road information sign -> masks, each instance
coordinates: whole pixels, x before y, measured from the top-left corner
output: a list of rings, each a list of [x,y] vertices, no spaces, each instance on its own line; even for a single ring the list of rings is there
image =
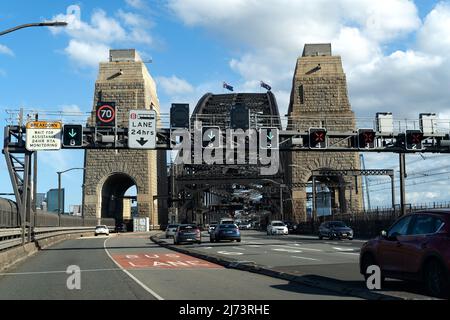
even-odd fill
[[[26,126],[26,149],[29,151],[36,151],[57,150],[61,150],[61,134],[62,126],[61,122],[34,121],[35,122],[28,122]]]
[[[128,148],[133,149],[156,149],[156,123],[157,115],[156,111],[152,110],[131,110],[129,116]]]

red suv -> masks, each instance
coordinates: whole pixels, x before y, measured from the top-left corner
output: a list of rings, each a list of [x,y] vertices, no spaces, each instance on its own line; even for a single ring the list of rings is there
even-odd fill
[[[407,280],[422,281],[431,295],[439,297],[445,296],[450,286],[450,209],[445,210],[436,210],[422,211],[407,215],[396,221],[387,232],[382,230],[381,236],[367,242],[362,246],[360,257],[360,272],[367,278],[366,269],[371,265],[378,265],[382,273],[382,281],[386,277]]]

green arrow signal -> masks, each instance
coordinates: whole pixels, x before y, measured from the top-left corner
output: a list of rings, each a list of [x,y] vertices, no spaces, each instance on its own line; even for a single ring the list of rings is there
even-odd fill
[[[215,136],[212,131],[211,131],[209,135],[208,136],[210,139],[211,140],[215,138]]]
[[[73,138],[77,135],[77,131],[76,133],[73,128],[72,129],[69,133],[69,136]]]
[[[271,131],[267,136],[268,139],[271,140],[272,140],[274,136],[273,135]]]

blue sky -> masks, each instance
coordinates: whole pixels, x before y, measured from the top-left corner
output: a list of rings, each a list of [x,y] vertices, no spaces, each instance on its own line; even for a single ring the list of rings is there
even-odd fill
[[[137,48],[144,58],[154,60],[148,67],[158,86],[158,94],[163,111],[167,112],[171,102],[189,102],[192,108],[205,92],[222,92],[221,83],[226,80],[239,91],[259,91],[259,79],[271,83],[283,115],[287,109],[293,70],[297,56],[301,54],[305,42],[331,42],[335,54],[341,55],[347,75],[350,99],[357,117],[371,117],[378,111],[393,111],[395,116],[413,118],[420,112],[437,112],[441,118],[450,119],[450,94],[448,89],[450,82],[450,3],[445,1],[409,1],[327,0],[309,1],[177,0],[157,1],[135,0],[61,1],[41,0],[33,1],[17,0],[0,2],[0,30],[20,24],[67,17],[67,7],[77,4],[81,10],[81,28],[77,30],[66,29],[53,32],[46,28],[25,29],[0,38],[0,97],[1,121],[4,126],[5,109],[34,108],[49,110],[78,110],[86,112],[91,109],[98,62],[106,60],[105,53],[106,48]],[[419,155],[407,156],[411,163],[410,170],[423,171],[425,167],[442,171],[442,180],[431,187],[421,184],[408,188],[409,202],[431,202],[449,199],[447,157],[443,156],[420,161]],[[83,157],[81,151],[41,152],[38,191],[44,192],[57,186],[56,171],[81,166]],[[81,203],[81,172],[64,174],[63,183],[67,190],[67,206]],[[367,167],[396,167],[398,161],[394,155],[366,155]],[[12,192],[4,161],[0,161],[0,192]],[[376,205],[388,205],[390,201],[379,185],[375,186],[371,202]],[[427,179],[415,179],[417,183]]]

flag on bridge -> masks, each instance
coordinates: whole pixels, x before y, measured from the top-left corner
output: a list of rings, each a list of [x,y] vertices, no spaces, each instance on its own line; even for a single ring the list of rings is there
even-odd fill
[[[233,86],[230,85],[225,82],[223,82],[223,88],[224,88],[230,91],[234,91],[234,90]]]
[[[271,91],[272,87],[271,89],[271,86],[266,83],[262,81],[260,81],[260,83],[261,87],[262,87],[268,90],[269,91]]]

